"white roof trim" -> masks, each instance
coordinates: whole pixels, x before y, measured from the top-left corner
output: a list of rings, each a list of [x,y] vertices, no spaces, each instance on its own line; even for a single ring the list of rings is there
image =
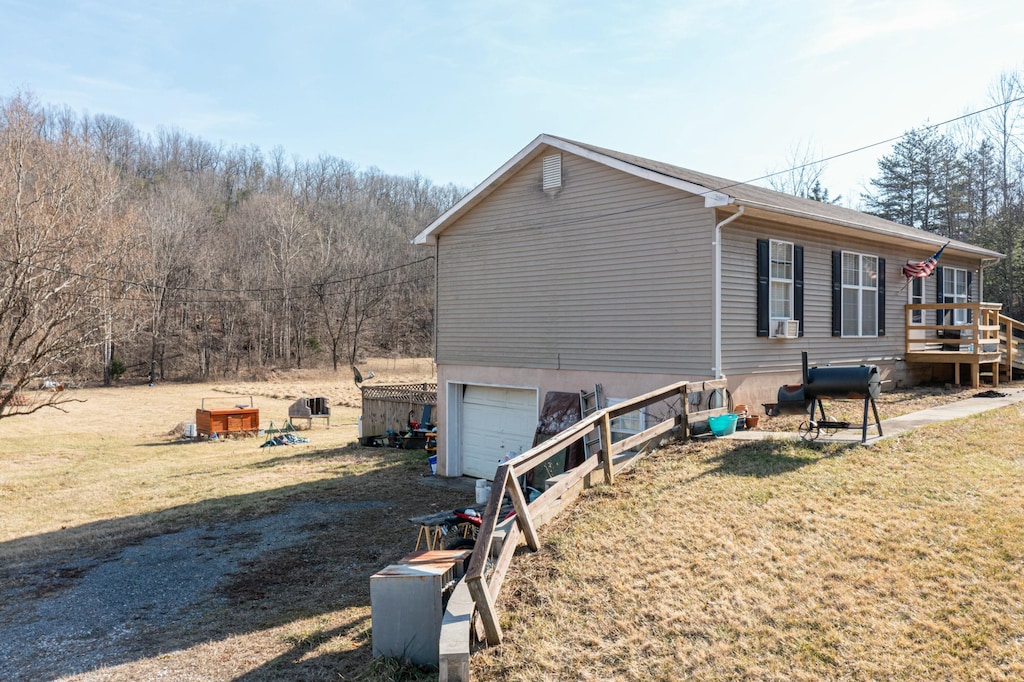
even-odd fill
[[[632,175],[685,191],[705,198],[705,208],[724,206],[733,203],[733,198],[722,192],[711,190],[709,188],[643,168],[576,145],[561,139],[542,135],[537,139],[546,138],[544,143],[571,153]]]
[[[919,235],[888,230],[883,227],[818,214],[813,211],[785,208],[755,199],[743,199],[668,175],[644,168],[560,138],[541,134],[412,239],[413,244],[436,244],[438,235],[450,221],[469,210],[501,185],[501,181],[537,156],[541,147],[549,147],[581,157],[628,174],[703,197],[706,209],[741,204],[776,214],[817,221],[908,242],[941,244],[945,242],[943,238],[923,232]],[[958,241],[955,250],[985,258],[1004,258],[1002,254]]]
[[[494,183],[511,170],[519,165],[539,147],[546,135],[540,135],[482,182],[478,185],[453,206],[431,223],[412,240],[412,244],[436,244],[436,234],[449,219],[474,205],[491,191]]]
[[[938,247],[948,243],[950,252],[956,251],[974,256],[987,257],[1000,259],[1004,258],[1003,254],[970,244],[948,239],[937,234],[924,233],[920,236],[905,234],[863,223],[849,221],[821,215],[810,212],[798,211],[762,202],[742,199],[737,201],[737,205],[745,206],[775,214],[779,214],[807,220],[815,220],[844,228],[853,229],[911,244],[921,245],[923,243]]]
[[[733,203],[734,199],[725,193],[710,190],[705,187],[642,168],[579,146],[565,140],[547,135],[541,134],[443,214],[412,239],[413,244],[436,244],[437,233],[441,231],[448,221],[472,207],[496,188],[499,180],[504,176],[529,161],[540,146],[547,146],[585,158],[632,175],[691,193],[705,198],[705,207],[718,207]]]

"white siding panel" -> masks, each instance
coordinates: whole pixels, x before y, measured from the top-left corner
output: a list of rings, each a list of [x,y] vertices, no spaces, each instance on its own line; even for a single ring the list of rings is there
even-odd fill
[[[633,177],[571,155],[563,155],[563,187],[555,194],[541,190],[542,167],[540,158],[502,186],[481,205],[443,233],[439,238],[438,318],[437,351],[439,363],[497,365],[510,367],[708,374],[711,366],[711,240],[713,215],[701,198]]]

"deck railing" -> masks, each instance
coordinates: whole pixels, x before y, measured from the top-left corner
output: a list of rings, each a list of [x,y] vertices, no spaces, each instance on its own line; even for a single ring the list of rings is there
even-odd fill
[[[1000,314],[998,320],[1000,328],[999,336],[1000,340],[1000,349],[1002,356],[1002,365],[1008,376],[1012,378],[1013,369],[1024,369],[1024,355],[1024,322]]]
[[[696,382],[679,382],[600,410],[544,442],[499,466],[495,475],[477,539],[464,581],[475,605],[486,641],[493,645],[500,644],[503,635],[495,605],[505,576],[521,538],[532,551],[540,550],[541,542],[537,530],[557,513],[569,498],[599,477],[607,484],[614,484],[615,476],[637,460],[637,449],[674,431],[689,436],[692,424],[728,412],[726,379]],[[529,472],[563,450],[586,439],[596,428],[600,434],[600,450],[581,464],[559,476],[535,499],[529,501],[521,480]],[[660,403],[667,404],[666,416],[658,423],[617,442],[612,443],[612,420]],[[468,628],[464,607],[458,620],[466,627],[465,661],[447,661],[442,649],[442,671],[453,671],[448,679],[460,679],[454,670],[468,664]],[[502,523],[499,514],[506,494],[511,498],[516,513],[512,522]],[[499,535],[499,523],[504,534],[496,556],[492,558],[492,550]]]
[[[992,365],[993,384],[998,384],[998,366],[1003,358],[1000,318],[1001,304],[982,302],[968,303],[945,303],[909,304],[905,306],[905,360],[910,363],[954,364],[954,382],[960,384],[960,364],[970,364],[972,387],[980,386],[980,367],[986,364]],[[957,310],[967,310],[966,323],[954,324],[952,320]]]

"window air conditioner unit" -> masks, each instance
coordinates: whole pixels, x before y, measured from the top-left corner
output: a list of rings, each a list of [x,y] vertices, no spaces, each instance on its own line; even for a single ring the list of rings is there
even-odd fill
[[[774,338],[795,339],[799,337],[799,320],[789,319],[776,320],[776,324],[774,332]]]

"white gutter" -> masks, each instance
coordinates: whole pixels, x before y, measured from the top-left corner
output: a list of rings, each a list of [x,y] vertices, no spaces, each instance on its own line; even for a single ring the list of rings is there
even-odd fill
[[[713,299],[714,315],[713,344],[714,348],[713,367],[714,377],[718,379],[722,378],[722,285],[721,267],[722,263],[721,228],[744,214],[745,207],[740,205],[737,212],[716,224],[713,245]]]

